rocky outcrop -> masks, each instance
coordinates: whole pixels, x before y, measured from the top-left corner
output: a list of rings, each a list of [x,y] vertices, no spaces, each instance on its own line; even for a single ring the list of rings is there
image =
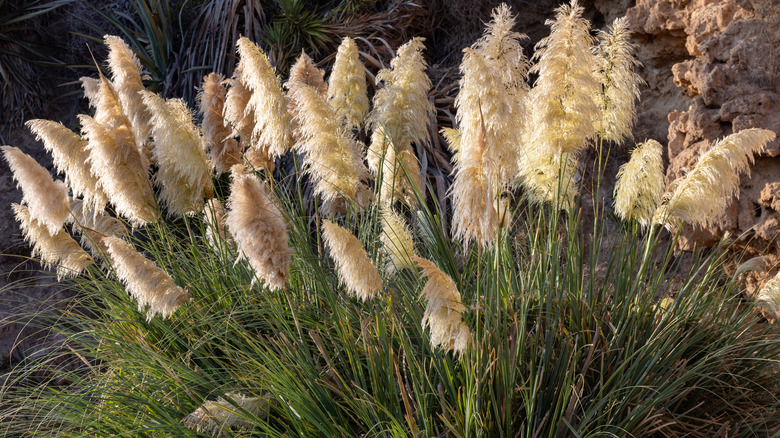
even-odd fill
[[[640,0],[626,12],[640,46],[639,57],[645,64],[645,76],[651,91],[643,97],[650,111],[662,111],[668,108],[667,183],[691,169],[702,152],[707,150],[721,137],[751,127],[758,127],[780,132],[780,84],[777,52],[780,48],[780,4],[772,0]],[[740,193],[714,229],[684,230],[683,249],[714,244],[727,230],[744,240],[751,239],[756,245],[767,245],[780,235],[780,158],[780,140],[774,140],[758,160],[751,174],[743,176]],[[670,78],[678,89],[670,94]],[[640,118],[646,118],[640,106]]]

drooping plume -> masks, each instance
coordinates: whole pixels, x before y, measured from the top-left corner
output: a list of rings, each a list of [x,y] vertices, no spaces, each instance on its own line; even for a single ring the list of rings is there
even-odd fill
[[[28,208],[33,221],[37,222],[48,230],[49,234],[54,235],[58,233],[69,217],[69,200],[67,186],[62,181],[54,180],[47,170],[42,167],[31,157],[15,147],[7,146],[0,147],[18,185],[22,191],[22,201]]]
[[[749,167],[754,160],[754,154],[760,152],[768,142],[775,138],[775,133],[765,129],[751,128],[729,135],[720,141],[708,151],[701,155],[696,165],[685,177],[675,182],[673,191],[663,197],[669,200],[661,205],[654,214],[653,221],[669,228],[677,227],[684,223],[703,226],[713,226],[727,206],[733,196],[738,193],[740,173],[749,172]]]
[[[339,47],[335,59],[328,84],[328,101],[336,112],[336,116],[340,126],[344,126],[348,129],[359,128],[367,116],[369,109],[366,76],[364,66],[360,60],[356,44],[351,38],[345,37]]]
[[[265,184],[252,174],[241,172],[236,165],[233,171],[230,197],[228,203],[229,210],[225,222],[241,253],[239,259],[246,258],[257,276],[271,289],[283,289],[289,279],[289,266],[293,250],[287,246],[289,239],[286,221]]]
[[[73,219],[73,230],[81,234],[80,244],[88,248],[95,258],[102,257],[102,254],[107,253],[107,249],[102,242],[102,238],[109,235],[121,237],[127,234],[128,232],[122,221],[109,215],[103,210],[96,211],[92,210],[81,200],[72,200],[70,204],[70,208]]]
[[[428,279],[422,293],[427,298],[427,303],[422,323],[423,328],[430,328],[431,344],[433,348],[440,347],[447,351],[453,351],[460,356],[464,353],[472,337],[470,330],[462,321],[462,313],[466,310],[461,301],[461,296],[453,279],[443,272],[432,262],[421,257],[415,257],[414,260],[422,271],[422,275]]]
[[[202,87],[197,96],[199,111],[202,116],[201,126],[210,160],[219,175],[227,171],[233,166],[240,163],[240,153],[237,142],[233,136],[232,128],[223,116],[227,91],[222,76],[213,72],[204,77]]]
[[[154,140],[153,154],[159,167],[156,177],[156,183],[161,188],[160,199],[167,207],[169,213],[178,216],[199,212],[203,205],[204,197],[210,196],[213,189],[211,179],[211,170],[204,148],[204,139],[194,124],[192,114],[184,101],[180,99],[165,100],[154,93],[145,91],[141,93],[144,101],[152,113],[152,133]]]
[[[331,256],[335,260],[338,276],[341,284],[345,285],[349,293],[363,301],[373,298],[383,287],[380,275],[376,267],[372,262],[359,240],[347,230],[325,219],[322,225],[322,235]]]
[[[141,157],[137,149],[126,144],[117,143],[115,136],[96,120],[86,115],[79,115],[83,133],[88,141],[87,148],[91,173],[97,177],[104,192],[119,214],[124,217],[134,226],[138,226],[155,221],[156,217],[157,206],[147,172],[142,162]]]
[[[149,322],[154,316],[159,314],[164,319],[174,313],[189,297],[187,291],[178,286],[171,277],[153,262],[145,257],[133,248],[129,243],[115,236],[106,236],[102,241],[106,248],[113,268],[117,276],[125,286],[127,291],[138,301],[138,308],[142,313],[146,308],[146,318]]]
[[[780,319],[780,273],[778,273],[763,286],[758,293],[755,299],[755,304],[763,310],[764,315],[773,321]]]
[[[93,263],[92,259],[66,231],[61,227],[53,233],[34,218],[27,206],[13,203],[12,208],[26,241],[34,246],[32,253],[34,257],[39,257],[43,263],[45,268],[56,266],[58,279],[77,276],[88,266]]]
[[[293,144],[291,117],[287,109],[287,100],[281,87],[281,83],[267,57],[258,46],[245,37],[238,39],[237,46],[240,59],[241,78],[243,82],[252,92],[247,109],[253,112],[255,124],[252,136],[253,147],[266,151],[273,157],[281,156],[289,150]]]
[[[599,31],[599,43],[596,47],[596,58],[595,75],[601,86],[599,92],[594,98],[599,108],[599,115],[594,121],[596,131],[604,140],[613,141],[620,144],[627,138],[632,138],[632,130],[636,120],[636,111],[635,104],[640,95],[639,86],[644,82],[633,69],[640,64],[633,54],[634,49],[629,39],[630,33],[625,17],[615,19],[607,32]]]
[[[588,21],[582,17],[583,8],[578,5],[576,0],[572,0],[571,4],[563,5],[556,10],[556,20],[546,22],[551,28],[551,35],[539,41],[534,58],[539,61],[530,71],[539,74],[536,84],[529,94],[530,118],[524,141],[524,152],[521,157],[521,178],[536,202],[556,202],[559,193],[564,196],[564,208],[569,206],[577,191],[575,178],[577,154],[586,147],[595,134],[594,121],[599,115],[598,107],[593,100],[600,86],[593,74],[596,64],[596,57],[591,51],[593,40],[589,32],[590,26]]]
[[[389,203],[396,199],[401,199],[408,203],[412,203],[416,199],[412,192],[414,188],[422,190],[419,162],[412,148],[412,143],[425,144],[430,143],[429,126],[435,113],[434,107],[427,94],[432,84],[425,71],[427,65],[422,56],[424,46],[422,38],[414,38],[399,48],[396,55],[391,62],[391,68],[380,70],[375,78],[384,85],[374,95],[374,107],[369,117],[370,126],[373,131],[368,152],[369,169],[375,174],[379,173],[381,161],[382,183],[381,192],[382,202]]]
[[[644,227],[650,224],[654,213],[661,201],[665,187],[661,144],[654,140],[650,140],[638,145],[632,152],[630,161],[620,167],[614,189],[615,203],[615,212],[624,220],[635,220]]]
[[[311,87],[299,84],[291,88],[290,93],[297,106],[296,120],[299,132],[299,140],[295,148],[305,156],[305,169],[314,181],[316,193],[327,203],[331,203],[341,198],[354,202],[363,202],[362,207],[368,200],[363,194],[370,192],[363,182],[369,174],[363,163],[361,147],[352,134],[339,126],[335,115],[327,101]]]
[[[151,133],[151,113],[146,107],[140,94],[145,89],[142,83],[142,70],[140,62],[127,44],[119,36],[105,35],[104,40],[109,49],[108,58],[108,65],[111,71],[113,83],[118,94],[124,113],[128,118],[137,143],[144,156],[150,156],[150,150],[149,137]]]
[[[193,412],[185,417],[182,422],[187,428],[214,436],[221,436],[226,432],[234,428],[241,429],[251,429],[252,423],[246,419],[247,415],[258,417],[266,413],[269,408],[269,399],[265,397],[249,397],[236,393],[226,393],[227,400],[220,397],[215,401],[207,401]]]
[[[382,208],[381,214],[382,232],[380,238],[382,245],[383,251],[388,259],[387,270],[390,274],[394,274],[404,269],[412,269],[414,265],[413,259],[415,255],[415,247],[411,232],[401,217],[389,207],[386,206]]]
[[[101,187],[98,178],[92,174],[89,164],[89,154],[87,150],[87,141],[61,124],[48,120],[37,119],[26,122],[29,129],[35,134],[37,139],[43,141],[45,149],[52,154],[54,166],[65,175],[65,182],[72,190],[73,196],[82,196],[88,208],[94,212],[102,210],[108,201],[106,196]]]

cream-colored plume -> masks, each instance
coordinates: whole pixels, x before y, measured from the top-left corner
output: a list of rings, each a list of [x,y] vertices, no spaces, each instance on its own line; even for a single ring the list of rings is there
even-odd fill
[[[626,138],[632,138],[632,130],[636,120],[636,111],[635,104],[640,95],[639,86],[644,82],[639,75],[633,69],[640,64],[633,54],[634,48],[629,40],[630,32],[625,16],[616,19],[606,32],[599,30],[599,43],[596,47],[596,57],[595,76],[601,85],[600,89],[594,99],[598,104],[600,116],[594,119],[595,128],[601,138],[621,144]]]
[[[618,172],[614,190],[615,202],[615,213],[624,220],[635,220],[643,226],[648,226],[651,222],[654,212],[661,201],[665,187],[661,144],[654,140],[649,140],[638,145],[632,152],[629,162],[621,166]]]
[[[257,276],[271,289],[283,289],[289,280],[289,266],[293,250],[288,247],[289,238],[285,219],[265,184],[252,174],[242,172],[237,165],[233,171],[228,206],[229,210],[225,222],[241,253],[239,259],[246,258]]]
[[[103,245],[102,238],[109,235],[116,236],[123,236],[128,233],[127,229],[121,220],[108,215],[104,210],[95,211],[90,209],[82,200],[71,200],[70,204],[70,208],[73,219],[73,231],[81,233],[80,243],[89,249],[94,258],[98,258],[107,252],[107,248]]]
[[[216,437],[224,435],[233,428],[242,429],[248,429],[252,427],[252,423],[246,416],[258,417],[267,415],[269,407],[269,397],[249,397],[236,393],[226,393],[227,400],[220,397],[215,401],[207,401],[192,413],[183,418],[182,422],[187,428]]]
[[[576,155],[586,147],[595,134],[594,121],[599,115],[598,107],[593,99],[601,87],[593,73],[597,60],[591,49],[593,39],[589,34],[590,23],[582,17],[583,8],[578,5],[576,0],[572,0],[571,4],[563,5],[556,10],[556,21],[546,21],[551,27],[551,34],[539,42],[534,57],[538,62],[530,71],[538,74],[538,80],[528,96],[531,116],[524,137],[524,150],[521,155],[520,174],[523,183],[537,202],[557,201],[559,192],[562,196],[563,207],[569,207],[577,191],[576,181]]]
[[[61,227],[53,233],[34,218],[27,206],[13,203],[12,208],[26,241],[33,245],[32,255],[39,257],[43,263],[45,268],[56,266],[58,279],[77,276],[88,266],[93,263],[92,259],[66,231]]]
[[[324,80],[324,70],[318,69],[310,57],[303,50],[301,54],[291,68],[289,79],[286,85],[288,89],[292,89],[297,84],[306,85],[314,89],[319,96],[325,98],[328,94],[328,86]]]
[[[498,236],[499,220],[494,204],[500,193],[497,187],[497,182],[485,168],[484,161],[488,146],[485,140],[486,135],[484,126],[475,133],[475,136],[467,146],[461,141],[459,153],[459,159],[456,166],[456,176],[451,188],[452,194],[453,212],[452,225],[454,237],[463,241],[466,246],[473,240],[482,247],[488,246],[494,242]]]
[[[383,251],[388,260],[387,269],[388,273],[394,274],[404,269],[414,269],[413,257],[415,256],[415,247],[412,235],[404,220],[389,206],[382,207],[381,213],[382,233],[380,237],[382,244]]]
[[[336,116],[340,126],[344,126],[348,129],[359,128],[368,114],[369,106],[365,68],[359,58],[358,49],[354,41],[346,36],[342,41],[338,49],[328,83],[328,101],[336,112]]]
[[[93,84],[94,79],[88,78],[81,78],[91,106],[95,108],[94,119],[103,126],[106,132],[111,133],[114,142],[122,148],[131,148],[137,152],[140,158],[140,162],[145,171],[148,169],[151,157],[150,150],[137,140],[131,126],[131,122],[124,112],[119,95],[111,82],[101,75],[96,87],[87,84]],[[92,91],[86,90],[96,88]]]
[[[461,296],[453,279],[443,272],[432,262],[421,257],[415,257],[414,260],[422,271],[422,275],[428,279],[422,293],[427,298],[427,303],[422,323],[423,328],[430,328],[432,348],[440,347],[447,351],[453,351],[460,356],[464,353],[472,337],[470,330],[462,321],[462,314],[465,310],[465,306],[461,302]]]
[[[400,199],[410,204],[415,200],[413,189],[422,190],[419,162],[412,148],[412,143],[425,144],[430,143],[429,127],[435,114],[433,103],[428,98],[428,91],[432,84],[425,71],[427,65],[422,56],[424,38],[414,38],[399,48],[396,55],[391,62],[391,68],[380,70],[375,78],[384,85],[374,95],[374,107],[369,117],[370,126],[373,131],[368,152],[369,169],[377,175],[380,171],[378,163],[382,162],[382,202],[390,203],[395,199]]]
[[[755,299],[755,304],[762,309],[765,316],[773,322],[780,319],[780,273],[778,273],[763,286],[758,293]]]
[[[286,153],[293,146],[293,140],[290,114],[287,110],[287,100],[281,87],[280,80],[276,75],[267,57],[258,46],[245,37],[241,37],[237,42],[238,53],[240,58],[239,64],[243,82],[252,92],[247,109],[253,112],[255,124],[252,137],[253,147],[269,152],[272,157],[278,157]]]
[[[206,239],[210,246],[217,251],[228,245],[232,247],[235,243],[230,235],[225,222],[226,213],[224,208],[217,198],[212,198],[205,203],[204,210],[204,221],[206,224]]]
[[[63,225],[69,218],[69,205],[68,188],[62,181],[54,180],[47,170],[38,164],[34,159],[15,147],[9,146],[0,147],[16,181],[22,192],[22,202],[29,208],[32,219],[48,230],[49,234],[54,235],[60,231]]]
[[[151,133],[151,128],[150,124],[151,114],[145,105],[140,94],[145,89],[142,83],[142,70],[140,62],[127,44],[119,36],[105,35],[104,40],[109,49],[108,58],[108,65],[112,74],[112,81],[118,94],[124,113],[128,118],[137,143],[144,156],[150,156],[150,150],[149,137]]]
[[[186,103],[180,99],[164,99],[152,92],[144,91],[142,94],[144,102],[152,113],[153,153],[159,168],[156,174],[156,183],[161,189],[160,198],[170,214],[180,216],[196,213],[201,211],[205,197],[211,196],[213,189],[211,178],[211,169],[204,149],[205,143],[203,138],[194,123],[192,115]]]
[[[127,291],[138,301],[138,310],[142,312],[146,309],[146,318],[149,322],[154,316],[159,314],[164,319],[172,314],[190,298],[187,291],[178,286],[171,277],[153,262],[145,257],[133,248],[129,243],[115,236],[108,236],[103,238],[102,242],[106,247],[111,264],[117,276],[126,287]]]
[[[85,202],[90,211],[97,212],[102,210],[108,201],[106,196],[101,187],[98,178],[92,174],[89,164],[89,154],[87,150],[87,141],[61,124],[48,120],[36,119],[25,122],[29,129],[35,134],[37,139],[43,141],[45,149],[52,154],[54,166],[65,175],[65,182],[72,190],[73,196],[83,196]]]
[[[202,87],[197,96],[199,111],[202,116],[201,126],[211,162],[218,174],[226,172],[234,165],[239,164],[241,155],[238,147],[238,143],[233,137],[232,129],[223,116],[227,91],[222,76],[217,73],[213,72],[204,77]]]
[[[79,115],[83,134],[88,140],[87,148],[91,173],[97,177],[104,192],[115,208],[117,213],[124,217],[134,226],[140,226],[156,220],[157,207],[148,174],[137,149],[130,145],[117,142],[115,136],[96,120],[86,115]]]
[[[359,240],[347,230],[325,219],[322,225],[322,236],[331,256],[335,260],[338,276],[341,284],[345,285],[349,293],[363,301],[373,298],[383,287],[382,280],[376,267],[372,262]]]
[[[369,176],[364,164],[360,145],[345,128],[340,127],[332,109],[325,99],[312,88],[306,85],[300,84],[292,87],[290,93],[297,106],[296,120],[299,132],[299,139],[295,149],[304,155],[306,172],[313,178],[316,193],[326,202],[332,202],[342,197],[354,202],[358,200],[357,194],[368,191],[363,181]]]
[[[671,229],[685,223],[706,226],[714,225],[734,195],[738,194],[740,174],[749,171],[749,167],[754,160],[754,154],[762,151],[766,144],[775,138],[775,133],[765,129],[751,128],[729,135],[720,141],[708,151],[701,155],[696,165],[685,177],[675,182],[673,191],[663,197],[669,200],[660,206],[654,214],[653,221]]]

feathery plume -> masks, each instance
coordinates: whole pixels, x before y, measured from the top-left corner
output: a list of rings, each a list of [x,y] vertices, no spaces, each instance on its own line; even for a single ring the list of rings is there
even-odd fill
[[[775,133],[765,129],[751,128],[729,135],[720,141],[708,151],[701,155],[695,167],[684,177],[675,184],[674,190],[663,197],[669,200],[656,210],[653,219],[655,223],[663,224],[668,228],[678,227],[683,223],[696,224],[704,226],[714,225],[718,218],[725,210],[731,197],[737,194],[739,189],[739,177],[742,172],[749,172],[749,166],[754,162],[754,154],[762,151],[766,144],[775,138]]]
[[[758,293],[755,299],[755,304],[762,309],[764,315],[773,322],[780,319],[780,273],[778,273],[763,286]]]
[[[287,100],[281,88],[280,80],[276,75],[267,57],[258,46],[245,37],[241,37],[237,42],[237,49],[240,59],[239,65],[241,69],[242,81],[252,92],[247,108],[254,113],[255,126],[252,136],[253,147],[266,151],[273,157],[281,156],[292,147],[293,141],[291,122],[291,117],[287,109]]]
[[[632,138],[632,128],[636,121],[636,111],[635,104],[640,95],[639,86],[644,82],[641,78],[633,69],[641,63],[633,56],[634,47],[629,40],[630,32],[625,17],[615,19],[609,27],[608,32],[599,31],[599,43],[595,49],[597,60],[594,73],[601,86],[594,98],[598,105],[600,116],[594,119],[595,129],[604,140],[613,141],[620,144],[627,138]]]
[[[128,232],[122,221],[114,217],[110,216],[103,210],[96,211],[87,206],[83,200],[71,200],[70,205],[71,212],[74,219],[73,228],[75,232],[81,233],[81,237],[80,241],[81,245],[89,249],[94,258],[98,258],[107,253],[107,249],[102,242],[102,238],[109,235],[116,236],[125,236]]]
[[[345,285],[350,294],[363,301],[373,298],[383,287],[380,275],[376,267],[372,262],[359,240],[347,230],[325,219],[322,225],[322,235],[331,256],[335,260],[338,276],[341,284]]]
[[[67,186],[62,181],[54,180],[47,170],[42,167],[31,157],[15,147],[9,146],[0,147],[18,185],[22,189],[23,202],[29,209],[33,220],[39,222],[41,226],[45,227],[51,235],[56,235],[69,217],[69,202]]]
[[[460,356],[464,353],[472,337],[470,330],[462,321],[461,315],[465,311],[465,307],[461,302],[461,296],[452,278],[443,272],[432,262],[421,257],[415,257],[414,260],[422,271],[422,275],[428,279],[422,293],[427,299],[427,303],[422,323],[423,328],[430,327],[431,337],[431,344],[433,348],[440,347],[447,351],[451,350]]]
[[[286,85],[288,89],[292,89],[295,85],[306,85],[315,90],[320,97],[325,98],[328,94],[328,86],[324,80],[324,70],[318,69],[310,57],[303,50],[301,54],[290,69],[290,75]]]
[[[367,116],[369,109],[369,102],[367,94],[367,86],[365,68],[359,58],[358,49],[354,41],[346,36],[339,45],[328,83],[328,101],[335,110],[339,125],[350,129],[359,128]]]
[[[116,141],[116,137],[98,121],[86,115],[79,115],[83,134],[88,140],[87,148],[91,173],[97,177],[104,192],[119,214],[126,218],[134,226],[141,226],[156,219],[156,203],[147,171],[142,162],[140,153],[134,148]]]
[[[164,319],[174,313],[189,297],[187,291],[176,285],[173,279],[153,262],[135,250],[129,243],[115,236],[108,236],[101,239],[106,248],[111,264],[115,271],[117,276],[126,287],[127,291],[138,301],[138,311],[143,312],[146,307],[146,318],[149,322],[157,313]]]
[[[234,165],[240,163],[240,154],[237,141],[233,137],[232,129],[223,116],[227,91],[224,85],[223,77],[217,73],[213,72],[204,77],[202,87],[197,96],[199,111],[202,116],[201,126],[211,162],[218,174],[226,172]]]
[[[104,40],[109,49],[108,58],[108,65],[111,71],[113,83],[116,89],[124,113],[127,117],[140,150],[144,156],[150,156],[149,138],[151,131],[150,123],[151,113],[145,105],[140,94],[145,89],[142,83],[142,70],[140,62],[127,44],[119,36],[105,35]]]
[[[403,220],[392,208],[385,206],[381,211],[382,233],[380,237],[382,244],[383,251],[388,259],[387,270],[390,274],[394,274],[405,268],[411,269],[414,267],[413,258],[415,255],[415,245],[410,231]]]
[[[97,79],[89,77],[81,77],[80,80],[84,91],[84,95],[88,100],[91,107],[95,108],[100,93],[101,81]]]
[[[649,140],[638,145],[632,152],[629,162],[621,166],[618,172],[614,190],[615,204],[615,212],[624,220],[635,220],[643,226],[648,226],[651,222],[653,214],[661,201],[665,187],[662,156],[662,145],[654,140]]]
[[[556,20],[546,22],[551,28],[551,35],[539,41],[534,57],[539,62],[530,71],[538,73],[538,78],[528,97],[531,117],[523,142],[524,148],[520,163],[520,177],[536,202],[557,201],[559,193],[564,196],[564,207],[568,207],[576,194],[575,174],[577,153],[586,147],[595,134],[594,121],[599,115],[597,106],[593,100],[600,86],[593,74],[597,59],[591,51],[593,40],[589,32],[589,22],[582,17],[583,8],[578,5],[576,0],[572,0],[571,5],[564,4],[556,10]]]
[[[24,235],[25,240],[33,245],[33,257],[39,257],[43,263],[45,268],[56,266],[58,280],[67,277],[73,277],[78,275],[88,266],[93,263],[92,259],[66,231],[61,227],[52,234],[47,227],[35,220],[27,206],[13,203],[12,208],[16,218]]]
[[[234,243],[225,223],[226,212],[222,204],[215,197],[206,202],[204,209],[204,221],[207,225],[206,232],[206,240],[213,249],[218,250],[225,244],[233,246]]]
[[[224,118],[233,128],[234,136],[241,136],[242,149],[250,144],[250,142],[255,123],[253,114],[248,108],[248,103],[253,93],[242,80],[242,70],[239,64],[234,71],[232,78],[225,81],[228,87],[225,99],[225,104],[223,112]]]
[[[483,125],[467,148],[461,141],[460,155],[456,168],[456,176],[451,189],[452,193],[453,211],[452,225],[454,237],[464,242],[466,246],[473,240],[483,247],[488,246],[494,242],[498,235],[499,223],[498,215],[494,206],[494,201],[498,194],[495,180],[490,179],[483,165],[483,160],[487,146],[485,139],[486,135]]]
[[[282,289],[289,280],[289,266],[293,250],[287,246],[289,238],[286,221],[265,184],[252,174],[242,172],[237,165],[233,170],[228,206],[229,210],[225,222],[241,253],[239,259],[246,258],[257,276],[271,289]]]
[[[343,197],[350,201],[357,201],[358,193],[368,191],[363,182],[368,175],[363,160],[360,146],[350,133],[339,127],[332,109],[325,99],[312,88],[306,85],[297,85],[290,89],[292,99],[297,105],[296,119],[300,137],[295,149],[305,155],[305,171],[312,176],[315,186],[315,192],[326,202],[332,202]]]
[[[102,210],[108,201],[106,196],[101,187],[98,178],[90,172],[89,161],[89,154],[87,150],[87,141],[61,124],[50,120],[35,119],[25,123],[38,140],[43,141],[45,149],[52,154],[54,166],[65,175],[65,182],[72,190],[73,196],[83,196],[85,202],[91,211],[96,212]]]
[[[154,140],[153,154],[160,168],[156,175],[156,183],[161,188],[160,199],[167,207],[170,214],[181,216],[201,211],[204,196],[210,196],[212,191],[211,170],[204,148],[204,139],[194,124],[192,114],[184,101],[180,99],[164,99],[152,92],[144,91],[142,95],[144,102],[152,113],[152,133]]]
[[[488,25],[483,36],[472,46],[474,50],[479,52],[496,66],[507,93],[513,98],[512,104],[519,105],[518,111],[513,114],[514,118],[519,116],[521,123],[525,116],[524,101],[528,87],[526,81],[529,66],[529,62],[523,51],[520,40],[527,39],[527,35],[513,31],[516,21],[507,3],[503,3],[492,11],[492,20]]]
[[[269,401],[267,397],[249,397],[236,393],[226,393],[227,400],[220,397],[215,401],[207,401],[193,412],[183,418],[182,422],[187,428],[215,436],[220,436],[228,430],[233,428],[246,429],[251,428],[252,424],[247,418],[247,414],[256,417],[266,414],[269,408]]]
[[[435,112],[434,107],[427,94],[432,85],[425,71],[427,65],[422,56],[424,38],[414,38],[399,48],[396,55],[391,62],[391,68],[380,70],[376,77],[384,86],[375,93],[374,100],[374,108],[369,116],[369,123],[373,132],[368,152],[370,168],[376,174],[379,170],[378,162],[382,162],[382,202],[391,203],[395,197],[411,204],[414,200],[413,189],[422,187],[419,164],[412,148],[412,143],[427,144],[431,141],[428,129]]]
[[[440,133],[446,141],[449,149],[452,153],[452,162],[456,167],[460,161],[461,139],[461,134],[460,130],[452,128],[441,128]]]

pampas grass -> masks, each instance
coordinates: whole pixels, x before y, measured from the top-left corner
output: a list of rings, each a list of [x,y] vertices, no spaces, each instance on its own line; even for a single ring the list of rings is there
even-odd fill
[[[214,436],[223,436],[230,430],[234,428],[243,429],[251,429],[252,423],[246,419],[247,415],[257,417],[269,410],[269,402],[267,398],[261,397],[248,397],[238,393],[227,393],[226,400],[220,397],[215,401],[206,401],[197,409],[183,419],[182,423],[188,428]]]
[[[386,270],[391,275],[398,273],[403,269],[414,269],[413,259],[415,255],[415,247],[413,238],[410,230],[402,217],[389,207],[385,206],[381,212],[381,220],[382,230],[380,238],[383,251],[387,258],[388,262]]]
[[[233,237],[241,254],[240,259],[246,259],[258,277],[271,289],[283,289],[289,280],[289,267],[292,250],[288,246],[288,235],[286,222],[274,199],[265,184],[252,174],[243,172],[236,166],[233,170],[228,207],[229,211],[225,219],[228,230]]]
[[[31,220],[41,224],[53,236],[59,233],[63,225],[69,217],[69,200],[67,186],[61,181],[53,179],[50,174],[31,157],[15,147],[6,146],[0,148],[13,174],[14,179],[22,190],[22,202],[28,207]]]
[[[52,233],[48,228],[37,221],[27,206],[12,203],[12,208],[26,241],[33,246],[32,253],[34,257],[39,257],[45,268],[56,267],[58,280],[68,277],[77,276],[94,261],[62,227]]]
[[[379,272],[368,256],[360,241],[349,231],[325,219],[322,224],[322,235],[331,256],[335,262],[338,275],[341,284],[345,285],[349,293],[362,301],[371,299],[382,290],[383,286]]]
[[[169,214],[179,216],[197,213],[202,209],[204,197],[210,197],[213,191],[213,184],[211,180],[211,167],[206,156],[204,139],[193,121],[193,116],[186,103],[180,99],[165,100],[156,94],[149,92],[142,92],[143,100],[152,113],[153,154],[159,167],[155,180],[161,191],[159,198],[168,210]]]
[[[138,301],[138,310],[142,312],[146,308],[146,318],[149,322],[154,316],[159,315],[164,319],[171,315],[189,299],[189,294],[175,283],[173,279],[152,261],[146,258],[132,247],[129,243],[115,236],[108,236],[101,239],[107,250],[111,265],[120,281],[126,286],[126,290]]]
[[[233,136],[232,128],[223,115],[227,92],[222,75],[216,73],[210,73],[204,77],[201,89],[197,96],[199,111],[202,117],[201,127],[209,157],[212,164],[218,175],[226,172],[233,166],[240,163],[241,156],[237,142]]]
[[[624,220],[635,220],[642,226],[649,226],[657,207],[661,202],[665,187],[661,144],[654,140],[649,140],[638,145],[632,152],[630,161],[621,166],[617,174],[614,190],[615,202],[615,213]]]
[[[369,111],[369,102],[367,90],[365,67],[360,60],[357,46],[351,38],[345,36],[338,48],[332,70],[328,82],[328,101],[334,109],[340,126],[350,129],[359,128],[363,123]]]

